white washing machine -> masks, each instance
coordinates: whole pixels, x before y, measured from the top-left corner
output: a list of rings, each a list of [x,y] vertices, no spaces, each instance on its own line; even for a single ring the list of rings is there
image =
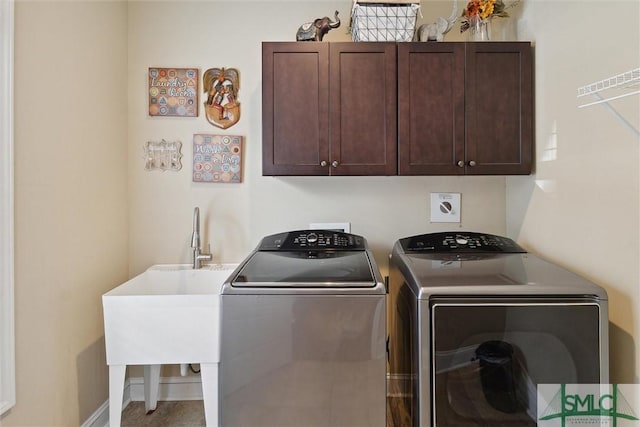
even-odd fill
[[[317,427],[321,426],[382,427],[386,426],[386,289],[364,237],[333,231],[303,230],[267,236],[230,277],[223,287],[221,299],[222,327],[221,331],[220,392],[221,426],[294,426]]]
[[[537,384],[608,383],[608,312],[607,295],[604,289],[572,273],[527,252],[507,237],[471,232],[449,232],[418,235],[398,240],[394,245],[390,259],[390,278],[389,283],[390,373],[391,379],[404,384],[405,405],[411,415],[412,425],[421,427],[510,426],[526,427],[537,425]]]

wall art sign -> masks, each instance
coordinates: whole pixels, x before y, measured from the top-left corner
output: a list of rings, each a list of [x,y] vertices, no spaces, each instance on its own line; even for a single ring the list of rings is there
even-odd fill
[[[231,68],[227,69],[223,68],[213,68],[206,71],[203,75],[203,90],[207,95],[207,99],[204,104],[206,116],[207,120],[213,125],[220,128],[225,129],[229,128],[239,121],[240,117],[240,104],[237,100],[239,88],[239,73],[237,69]]]
[[[199,105],[198,96],[199,96],[198,85],[199,80],[198,69],[194,68],[149,68],[148,79],[149,116],[158,116],[197,117]]]
[[[156,170],[166,171],[167,170],[178,171],[182,168],[181,161],[182,154],[180,153],[182,143],[179,141],[168,142],[163,139],[160,142],[148,141],[144,147],[143,146],[146,161],[145,166],[145,170],[149,171]]]
[[[195,134],[193,140],[193,182],[202,182],[239,183],[242,181],[242,136],[226,135]]]

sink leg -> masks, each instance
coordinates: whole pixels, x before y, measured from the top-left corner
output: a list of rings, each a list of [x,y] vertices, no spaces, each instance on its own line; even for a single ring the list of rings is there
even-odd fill
[[[109,427],[119,427],[121,423],[122,408],[124,388],[126,365],[109,365]]]
[[[159,390],[160,372],[161,365],[144,365],[144,384],[145,406],[146,413],[148,414],[156,410]]]
[[[216,427],[219,425],[218,414],[218,370],[219,364],[215,363],[200,363],[205,415],[206,427]]]

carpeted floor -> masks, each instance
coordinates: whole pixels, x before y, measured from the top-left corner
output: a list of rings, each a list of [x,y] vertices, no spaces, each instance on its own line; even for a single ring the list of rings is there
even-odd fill
[[[132,402],[123,410],[121,427],[139,427],[143,426],[164,427],[201,427],[205,426],[203,401],[199,400],[195,401],[159,401],[156,410],[150,414],[145,414],[144,402]],[[409,426],[408,415],[403,412],[401,406],[401,399],[390,397],[387,400],[387,427],[404,427]]]
[[[122,413],[121,427],[138,427],[142,426],[165,427],[196,427],[205,426],[204,415],[204,407],[202,399],[192,401],[159,401],[156,410],[148,415],[145,412],[144,402],[133,402],[129,403]]]

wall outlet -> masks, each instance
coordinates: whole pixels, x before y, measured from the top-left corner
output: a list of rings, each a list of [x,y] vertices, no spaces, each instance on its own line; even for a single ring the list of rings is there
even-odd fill
[[[343,223],[313,223],[309,224],[309,229],[314,230],[330,230],[341,231],[346,233],[350,233],[350,224],[348,221]]]
[[[460,223],[461,213],[461,193],[430,193],[430,218],[431,222],[456,223]]]

